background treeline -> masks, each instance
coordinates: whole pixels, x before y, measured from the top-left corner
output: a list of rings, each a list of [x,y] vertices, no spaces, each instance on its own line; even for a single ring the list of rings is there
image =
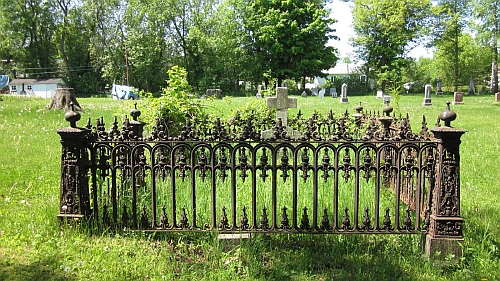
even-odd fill
[[[387,93],[404,91],[402,86],[406,81],[434,85],[439,77],[447,91],[465,90],[471,79],[475,79],[479,91],[498,92],[494,69],[498,62],[499,14],[500,0],[423,0],[417,1],[395,0],[364,0],[352,1],[354,35],[352,39],[353,53],[341,59],[335,47],[335,19],[329,19],[330,9],[335,9],[335,3],[319,0],[146,0],[0,0],[0,74],[8,74],[13,78],[25,77],[34,78],[63,77],[69,87],[75,88],[77,95],[89,95],[105,92],[112,83],[127,84],[149,92],[157,93],[166,86],[167,70],[176,64],[187,70],[189,83],[195,91],[202,93],[208,88],[221,88],[224,94],[243,95],[248,88],[255,95],[256,84],[272,80],[280,85],[285,78],[300,84],[307,77],[323,76],[322,70],[332,67],[341,60],[363,65],[357,71],[367,75],[374,84],[367,91],[382,89]],[[434,50],[434,58],[412,59],[407,55],[418,43]]]
[[[0,58],[4,60],[0,67],[0,72],[16,77],[44,78],[51,77],[64,77],[68,86],[76,89],[77,95],[101,93],[112,83],[128,84],[143,90],[155,93],[166,85],[167,70],[176,64],[188,70],[188,79],[194,90],[202,92],[209,88],[220,88],[226,94],[243,92],[245,84],[241,81],[253,82],[253,86],[271,77],[276,78],[280,84],[284,79],[298,80],[304,77],[313,77],[336,63],[337,57],[335,48],[325,46],[329,39],[333,37],[329,15],[321,0],[309,1],[294,0],[284,1],[207,0],[39,0],[0,0]]]

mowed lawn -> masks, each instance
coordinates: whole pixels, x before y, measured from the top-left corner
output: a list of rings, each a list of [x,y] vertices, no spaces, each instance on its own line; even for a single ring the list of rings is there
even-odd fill
[[[18,98],[3,96],[0,102],[0,280],[500,280],[500,105],[495,103],[492,95],[464,97],[465,104],[450,106],[459,116],[451,125],[469,131],[462,137],[461,152],[461,215],[465,219],[464,232],[463,258],[444,257],[429,258],[422,255],[419,235],[327,235],[256,235],[239,246],[227,251],[217,242],[216,235],[202,234],[175,234],[109,233],[85,227],[60,226],[56,217],[58,212],[61,151],[57,129],[68,126],[62,111],[44,109],[51,100]],[[382,101],[372,96],[349,96],[349,104],[340,104],[338,99],[309,97],[305,98],[298,97],[298,108],[289,110],[292,115],[300,110],[306,118],[315,112],[326,115],[330,109],[338,116],[347,110],[351,115],[360,101],[365,110],[382,112]],[[414,130],[419,132],[424,114],[429,128],[433,128],[439,114],[445,109],[446,101],[454,98],[450,95],[432,96],[432,106],[422,107],[423,94],[418,96],[402,96],[397,104],[391,103],[397,115],[408,113]],[[79,102],[85,110],[78,125],[83,127],[89,117],[94,121],[103,115],[108,128],[114,115],[126,108],[132,108],[132,102],[116,101],[106,98],[79,98]],[[253,98],[226,98],[222,100],[200,100],[206,111],[219,116],[229,116],[234,108],[266,101]]]

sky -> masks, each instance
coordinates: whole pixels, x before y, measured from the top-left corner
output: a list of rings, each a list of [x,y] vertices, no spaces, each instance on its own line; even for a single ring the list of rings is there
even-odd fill
[[[330,40],[329,45],[336,47],[340,53],[340,58],[348,57],[352,60],[354,59],[354,55],[352,54],[353,48],[349,42],[349,38],[354,37],[355,33],[352,26],[352,11],[351,6],[354,3],[344,2],[341,0],[333,0],[327,4],[327,8],[331,9],[331,17],[339,21],[333,25],[333,28],[336,29],[335,35],[341,39],[339,40]],[[410,56],[417,59],[422,56],[427,57],[432,57],[432,52],[421,46],[419,46],[410,52]]]

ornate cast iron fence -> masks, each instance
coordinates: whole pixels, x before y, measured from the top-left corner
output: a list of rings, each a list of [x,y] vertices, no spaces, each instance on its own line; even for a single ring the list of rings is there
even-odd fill
[[[462,238],[462,219],[460,215],[460,192],[459,151],[460,137],[465,131],[449,126],[456,116],[449,108],[449,102],[446,111],[440,114],[435,128],[429,131],[424,116],[420,133],[413,133],[408,118],[390,117],[392,109],[387,104],[382,116],[364,112],[360,105],[351,117],[347,112],[336,118],[332,112],[325,118],[315,115],[307,120],[298,117],[294,124],[301,133],[294,138],[288,137],[289,128],[282,127],[279,119],[268,138],[261,133],[265,129],[256,119],[237,120],[231,124],[223,124],[219,119],[213,124],[192,124],[188,121],[178,136],[170,136],[166,126],[158,122],[149,136],[143,136],[143,123],[137,120],[140,114],[138,109],[131,110],[132,120],[126,118],[120,130],[116,118],[108,131],[102,118],[92,125],[90,120],[85,128],[77,128],[76,123],[81,117],[71,110],[65,117],[70,123],[70,127],[58,130],[61,137],[62,149],[60,219],[91,218],[104,226],[146,231],[199,231],[273,233],[314,233],[427,234],[427,252],[450,249],[456,252],[458,243]]]

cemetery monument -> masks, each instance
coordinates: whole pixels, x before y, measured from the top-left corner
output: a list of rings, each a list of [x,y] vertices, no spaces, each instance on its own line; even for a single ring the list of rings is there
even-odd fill
[[[340,103],[348,103],[347,92],[347,85],[345,82],[342,86],[341,92],[341,96]]]
[[[425,93],[423,103],[422,105],[425,106],[430,106],[432,105],[431,100],[431,96],[430,98],[431,92],[431,88],[433,87],[429,84],[426,84],[425,87]]]

